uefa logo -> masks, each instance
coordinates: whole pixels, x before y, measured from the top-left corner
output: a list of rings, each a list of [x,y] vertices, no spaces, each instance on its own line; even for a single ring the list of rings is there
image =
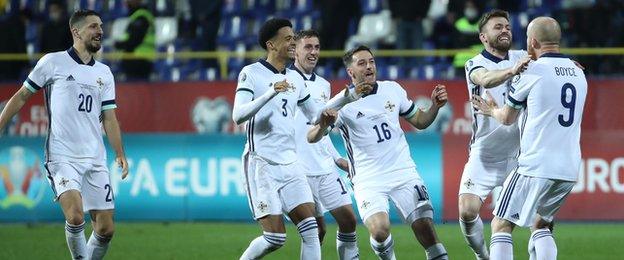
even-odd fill
[[[38,155],[33,151],[21,146],[11,146],[0,151],[0,210],[5,210],[10,208],[19,206],[31,209],[35,207],[40,201],[45,192],[47,183],[42,174],[41,161]]]

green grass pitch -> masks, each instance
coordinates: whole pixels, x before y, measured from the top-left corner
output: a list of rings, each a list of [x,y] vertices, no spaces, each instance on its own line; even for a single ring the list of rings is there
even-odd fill
[[[258,225],[241,223],[118,223],[116,233],[107,255],[107,259],[237,259],[250,241],[261,233]],[[559,259],[624,259],[624,224],[616,224],[558,223],[554,229],[559,252]],[[69,253],[66,247],[63,226],[59,224],[42,224],[29,226],[22,224],[2,224],[0,228],[0,259],[70,259]],[[462,237],[458,224],[443,224],[436,226],[438,234],[445,246],[451,259],[474,259]],[[394,224],[391,231],[395,240],[395,251],[398,259],[424,259],[424,252],[406,225]],[[289,223],[287,244],[282,248],[264,259],[299,259],[300,239],[293,225]],[[517,229],[514,233],[514,253],[517,259],[528,259],[527,249],[528,229]],[[321,251],[324,259],[337,259],[335,247],[336,225],[329,225],[327,235]],[[358,236],[361,259],[376,259],[368,243],[368,234],[364,226],[358,226]],[[490,235],[489,226],[486,230],[486,237]],[[88,239],[90,230],[85,232]]]

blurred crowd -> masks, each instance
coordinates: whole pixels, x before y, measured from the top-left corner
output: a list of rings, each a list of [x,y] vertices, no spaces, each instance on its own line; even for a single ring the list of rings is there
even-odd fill
[[[117,51],[145,55],[146,59],[105,61],[122,81],[141,80],[161,81],[233,79],[240,68],[252,60],[239,58],[229,58],[225,79],[219,75],[222,68],[215,59],[150,59],[150,55],[159,52],[194,51],[211,51],[220,50],[242,52],[258,49],[255,32],[264,21],[273,15],[292,19],[295,30],[312,28],[320,31],[323,50],[342,50],[358,43],[365,43],[377,49],[481,49],[477,23],[482,13],[493,8],[503,9],[511,13],[514,48],[525,49],[525,27],[533,17],[544,15],[554,16],[561,24],[564,34],[563,47],[624,47],[624,0],[524,0],[516,1],[492,0],[229,0],[0,0],[0,30],[5,34],[0,44],[0,53],[23,53],[29,55],[30,59],[12,60],[0,59],[0,81],[22,81],[37,59],[33,54],[67,50],[73,42],[68,26],[69,15],[76,9],[94,9],[102,15],[105,33],[104,52]],[[399,78],[463,78],[462,64],[475,53],[468,52],[446,57],[399,57],[378,59],[380,77]],[[624,67],[624,55],[574,57],[585,66],[588,74],[595,76],[620,76],[619,68]],[[329,78],[345,77],[338,58],[326,58],[319,67],[319,73]],[[379,25],[377,29],[371,28],[371,22]]]

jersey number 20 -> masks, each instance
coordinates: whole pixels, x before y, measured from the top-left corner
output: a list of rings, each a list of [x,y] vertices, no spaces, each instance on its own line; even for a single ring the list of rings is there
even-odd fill
[[[80,102],[79,106],[78,111],[90,113],[92,109],[92,106],[93,100],[91,95],[85,95],[81,93],[82,94],[79,94],[78,98]]]
[[[569,114],[566,121],[564,114],[558,114],[558,121],[560,125],[564,127],[568,127],[572,125],[574,121],[574,117],[576,98],[576,91],[575,86],[570,83],[567,83],[562,86],[561,93],[561,103],[563,107],[569,110]],[[567,100],[567,95],[569,89],[570,93],[570,101]]]

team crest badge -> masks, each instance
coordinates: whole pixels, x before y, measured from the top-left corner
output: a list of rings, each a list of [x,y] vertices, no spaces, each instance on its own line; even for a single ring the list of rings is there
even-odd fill
[[[472,179],[468,179],[467,181],[463,183],[466,187],[467,189],[471,189],[474,185],[474,183],[470,180]]]
[[[396,106],[389,101],[387,101],[385,107],[389,112],[393,112],[395,107]]]
[[[101,88],[102,88],[104,84],[101,78],[98,78],[98,80],[96,82],[101,90]]]
[[[268,209],[268,205],[265,202],[261,201],[257,206],[257,207],[260,212],[264,212]]]

